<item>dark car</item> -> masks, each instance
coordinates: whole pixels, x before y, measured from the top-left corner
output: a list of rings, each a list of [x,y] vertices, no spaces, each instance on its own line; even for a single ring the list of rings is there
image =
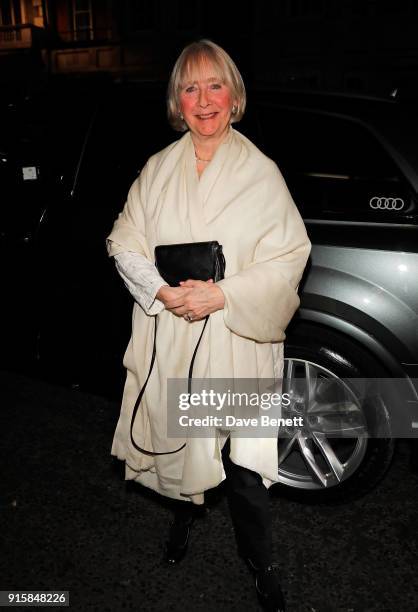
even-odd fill
[[[252,91],[245,120],[238,127],[279,165],[303,217],[314,248],[300,289],[301,307],[288,330],[286,348],[288,387],[292,396],[291,413],[304,416],[304,426],[285,432],[287,436],[279,439],[279,478],[286,490],[309,499],[348,498],[368,490],[383,476],[391,461],[396,437],[413,438],[418,428],[417,388],[413,385],[418,375],[418,160],[415,146],[418,122],[414,106],[405,102],[328,94]],[[36,222],[19,241],[19,270],[9,266],[15,290],[10,293],[10,305],[19,294],[19,321],[30,321],[24,334],[14,318],[11,327],[9,355],[13,354],[17,368],[23,354],[32,358],[39,370],[63,382],[116,397],[120,396],[124,375],[122,357],[129,338],[132,301],[105,250],[105,238],[124,202],[127,191],[148,157],[178,137],[168,127],[165,116],[164,91],[161,87],[122,83],[103,90],[84,105],[82,129],[70,134],[67,155],[58,144],[45,162],[39,162],[39,173],[49,172]],[[10,258],[16,236],[8,229],[2,231],[2,245]],[[49,121],[49,139],[61,142]],[[401,381],[396,393],[389,381]]]

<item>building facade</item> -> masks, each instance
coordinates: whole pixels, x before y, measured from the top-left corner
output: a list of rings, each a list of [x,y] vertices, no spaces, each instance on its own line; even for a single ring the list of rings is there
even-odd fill
[[[220,13],[201,0],[29,0],[0,0],[0,58],[36,57],[48,74],[81,74],[104,73],[117,77],[129,74],[144,79],[165,80],[169,67],[180,49],[189,41],[204,36],[210,37],[226,47],[237,60],[247,79],[258,85],[380,93],[415,84],[418,71],[418,44],[415,34],[418,18],[418,3],[414,0],[242,0],[238,6],[224,5]]]

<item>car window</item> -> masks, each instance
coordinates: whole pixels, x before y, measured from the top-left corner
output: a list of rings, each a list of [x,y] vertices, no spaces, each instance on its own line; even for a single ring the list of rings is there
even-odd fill
[[[357,122],[342,118],[316,112],[279,108],[272,110],[267,107],[259,110],[264,152],[276,161],[283,173],[293,196],[304,218],[380,222],[411,222],[418,212],[410,187],[399,168],[373,133]]]
[[[98,105],[81,164],[75,191],[78,198],[82,200],[84,209],[100,209],[104,214],[109,213],[114,217],[123,207],[129,188],[149,157],[182,135],[170,129],[166,116],[165,93],[158,91],[122,90],[110,91],[109,96]]]
[[[76,105],[69,95],[58,94],[53,90],[49,89],[31,98],[21,99],[15,103],[5,105],[1,108],[0,125],[0,177],[2,189],[3,214],[0,220],[0,230],[12,235],[22,235],[33,232],[45,207],[59,197],[64,178],[73,176],[88,121],[88,112],[79,113]]]
[[[123,208],[129,189],[150,156],[162,149],[181,135],[170,128],[166,117],[165,100],[165,92],[158,89],[148,88],[111,87],[98,98],[96,107],[84,137],[84,147],[80,150],[78,167],[75,174],[70,197],[49,212],[49,228],[60,228],[59,231],[50,231],[50,236],[59,235],[62,244],[65,239],[73,251],[89,253],[90,265],[98,265],[105,255],[105,238],[110,232],[116,218]]]

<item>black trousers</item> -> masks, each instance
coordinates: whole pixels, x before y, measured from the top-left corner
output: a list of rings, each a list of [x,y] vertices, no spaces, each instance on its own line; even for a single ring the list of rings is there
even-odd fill
[[[272,533],[270,508],[268,491],[264,485],[261,476],[257,473],[233,463],[229,457],[230,446],[229,437],[222,451],[222,456],[226,479],[227,498],[239,553],[245,557],[249,557],[255,566],[266,566],[272,562]],[[190,502],[179,502],[174,505],[176,520],[186,520],[194,513],[194,505]]]

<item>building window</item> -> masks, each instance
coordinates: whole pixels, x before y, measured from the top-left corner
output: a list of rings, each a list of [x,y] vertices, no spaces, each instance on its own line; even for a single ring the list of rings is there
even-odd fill
[[[0,1],[1,23],[3,25],[12,25],[13,23],[12,13],[12,9],[10,0],[2,0]]]
[[[0,0],[0,25],[4,26],[22,24],[20,2],[19,0]]]
[[[91,0],[73,0],[73,21],[74,39],[80,41],[91,40],[93,36],[92,17]]]
[[[42,0],[33,0],[33,14],[35,19],[38,19],[43,17]]]

